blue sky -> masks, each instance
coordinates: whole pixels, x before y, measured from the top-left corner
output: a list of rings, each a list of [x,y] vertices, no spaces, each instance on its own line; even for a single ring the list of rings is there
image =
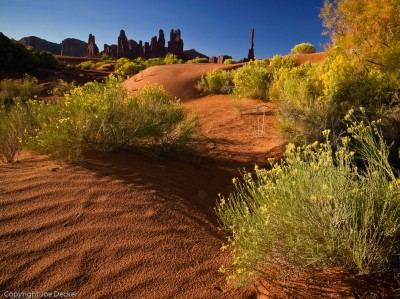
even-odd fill
[[[322,46],[328,42],[329,38],[322,35],[322,21],[318,16],[324,0],[280,0],[246,1],[205,0],[201,1],[145,0],[94,0],[0,0],[0,32],[11,38],[18,39],[28,36],[37,36],[52,42],[60,43],[64,38],[76,38],[87,41],[89,33],[94,33],[99,50],[103,50],[103,43],[116,44],[119,31],[124,28],[128,39],[150,41],[151,37],[157,35],[159,29],[163,29],[168,42],[170,29],[181,29],[185,49],[194,49],[209,56],[225,54],[230,55],[237,60],[246,57],[250,44],[250,28],[255,27],[255,54],[257,58],[267,58],[277,54],[288,54],[294,45],[303,42],[309,42],[315,45],[318,51],[323,51]]]

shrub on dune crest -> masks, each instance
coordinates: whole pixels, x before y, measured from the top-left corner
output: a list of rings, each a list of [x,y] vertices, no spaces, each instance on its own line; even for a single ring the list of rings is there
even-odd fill
[[[301,43],[294,46],[291,51],[292,54],[308,54],[315,53],[316,51],[315,46],[310,43]]]

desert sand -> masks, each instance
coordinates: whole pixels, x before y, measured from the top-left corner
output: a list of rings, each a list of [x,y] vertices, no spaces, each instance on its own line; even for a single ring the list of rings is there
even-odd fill
[[[200,76],[215,65],[178,65],[154,67],[126,81],[127,88],[135,90],[147,82],[163,83],[171,94],[181,98],[189,113],[197,113],[200,123],[199,133],[196,140],[190,143],[188,152],[164,160],[150,154],[116,151],[109,155],[89,154],[84,162],[77,164],[67,164],[24,150],[15,164],[0,164],[0,291],[77,292],[77,298],[256,298],[256,288],[252,285],[237,289],[226,281],[224,274],[217,272],[220,266],[230,262],[230,254],[219,250],[227,234],[220,230],[214,208],[219,193],[226,195],[232,190],[232,178],[239,175],[239,168],[251,169],[255,163],[265,165],[268,157],[280,157],[285,141],[280,138],[275,124],[273,104],[249,99],[243,101],[241,116],[230,96],[222,95],[199,97],[193,86]],[[352,294],[348,280],[342,280],[343,273],[329,275],[331,282],[337,278],[340,283],[327,283],[326,277],[314,272],[308,276],[292,275],[292,279],[301,278],[300,282],[288,282],[285,272],[276,265],[270,269],[277,279],[265,282],[273,297],[280,293],[283,298],[297,293],[308,298],[324,296],[339,297]],[[265,286],[257,286],[267,294]],[[317,278],[323,277],[322,287]],[[313,288],[308,288],[311,279]],[[288,295],[287,289],[295,292]],[[228,68],[234,66],[218,66]]]

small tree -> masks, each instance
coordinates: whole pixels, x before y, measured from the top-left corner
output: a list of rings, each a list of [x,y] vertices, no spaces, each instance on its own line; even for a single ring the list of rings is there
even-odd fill
[[[292,54],[306,54],[315,53],[316,51],[315,46],[310,43],[301,43],[294,46],[291,51]]]

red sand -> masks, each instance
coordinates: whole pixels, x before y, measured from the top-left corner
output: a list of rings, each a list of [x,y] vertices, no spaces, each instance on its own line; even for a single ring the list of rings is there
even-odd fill
[[[172,94],[185,97],[184,103],[190,113],[197,113],[201,125],[198,140],[190,143],[190,153],[165,160],[150,156],[120,151],[107,156],[89,155],[85,162],[78,165],[68,165],[27,151],[23,152],[17,163],[0,166],[0,291],[66,291],[79,293],[77,298],[256,298],[256,288],[250,285],[239,290],[228,284],[217,268],[230,261],[229,253],[219,250],[227,235],[218,228],[217,218],[213,210],[218,193],[228,194],[232,189],[231,179],[238,175],[238,168],[245,166],[249,169],[254,162],[265,163],[267,157],[279,155],[284,142],[280,139],[275,126],[273,105],[267,102],[258,112],[254,108],[265,104],[248,99],[243,102],[243,116],[235,109],[229,96],[209,96],[195,99],[185,98],[186,88],[191,89],[188,94],[197,96],[192,88],[193,82],[213,65],[159,67],[145,71],[143,80],[165,84]],[[301,273],[291,272],[282,265],[270,265],[265,280],[256,285],[259,292],[270,298],[340,298],[354,295],[355,278],[350,274],[331,270],[328,275],[315,271]],[[126,83],[129,88],[137,88],[136,82],[130,79]],[[265,126],[264,133],[258,136],[262,122]],[[379,286],[371,284],[374,291]]]

